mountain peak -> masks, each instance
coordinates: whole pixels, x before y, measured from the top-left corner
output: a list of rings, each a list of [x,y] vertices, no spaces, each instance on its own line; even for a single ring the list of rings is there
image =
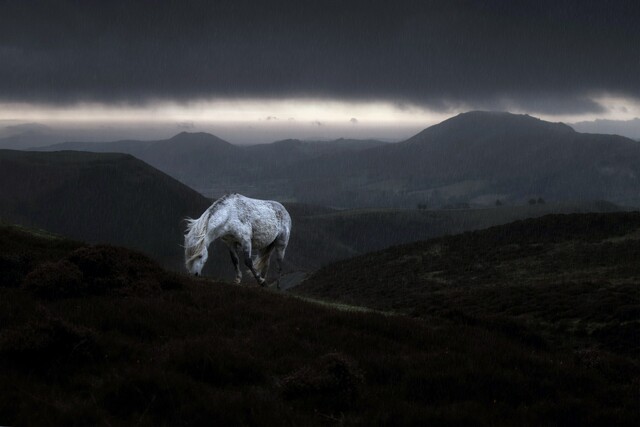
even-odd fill
[[[491,111],[472,111],[459,114],[424,130],[411,138],[406,142],[417,142],[431,137],[444,135],[475,139],[483,136],[500,134],[519,135],[574,133],[574,129],[563,123],[557,123],[545,121],[527,114],[515,114],[507,112]]]
[[[216,136],[206,132],[188,132],[184,131],[177,134],[170,138],[170,140],[183,139],[214,139],[221,140]]]
[[[493,126],[498,125],[536,126],[543,128],[568,131],[575,131],[569,126],[560,122],[549,122],[536,117],[531,116],[528,114],[518,114],[500,111],[489,111],[476,110],[462,113],[441,123],[451,122],[460,124],[465,123],[471,124],[476,121],[485,121]]]
[[[180,132],[164,142],[177,143],[202,144],[206,145],[215,144],[217,145],[232,146],[232,144],[212,134],[204,132]]]

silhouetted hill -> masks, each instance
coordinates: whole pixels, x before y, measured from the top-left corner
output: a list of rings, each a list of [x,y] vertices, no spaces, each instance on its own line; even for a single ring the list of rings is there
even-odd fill
[[[0,138],[0,149],[4,149],[25,150],[33,147],[51,145],[55,140],[56,138],[38,130],[27,130],[14,135],[12,135]]]
[[[453,203],[492,204],[497,200],[521,203],[532,197],[550,200],[601,199],[622,203],[640,203],[640,144],[627,138],[613,135],[580,134],[564,124],[547,122],[528,116],[505,113],[471,112],[462,114],[426,129],[405,142],[372,148],[354,155],[334,155],[304,162],[283,174],[296,181],[295,197],[301,201],[342,206],[398,206],[425,203],[434,206]]]
[[[636,140],[640,139],[640,118],[638,117],[628,120],[617,120],[597,119],[593,121],[584,121],[570,124],[573,128],[580,132],[603,134],[613,134],[625,136]]]
[[[42,150],[73,149],[95,151],[120,151],[130,153],[178,179],[207,196],[216,198],[229,191],[239,192],[249,196],[341,207],[415,207],[418,203],[434,207],[456,204],[491,206],[498,199],[507,204],[521,204],[534,197],[553,201],[576,200],[606,200],[625,205],[640,205],[640,143],[617,135],[582,134],[561,123],[551,123],[525,115],[477,111],[462,114],[428,128],[402,143],[386,144],[374,141],[338,140],[329,142],[289,140],[249,147],[234,146],[212,135],[182,133],[168,140],[149,142],[122,141],[114,143],[67,143],[47,147]]]
[[[472,323],[500,319],[518,320],[547,337],[560,347],[577,345],[631,355],[637,362],[640,355],[640,262],[640,212],[621,213],[553,215],[520,221],[487,229],[395,247],[323,267],[295,289],[295,293],[350,304],[354,304],[427,318],[434,316],[462,316]]]
[[[194,133],[182,132],[167,140],[153,141],[121,141],[97,143],[85,142],[68,142],[34,149],[40,151],[74,150],[96,152],[119,152],[131,154],[157,168],[206,195],[216,198],[227,192],[233,191],[252,196],[283,199],[291,198],[291,186],[286,178],[273,177],[281,170],[296,162],[317,157],[330,153],[353,152],[385,144],[383,142],[372,140],[354,140],[340,139],[333,141],[315,141],[285,140],[272,143],[249,146],[235,146],[209,133]]]
[[[204,279],[196,280],[164,271],[142,254],[116,247],[79,245],[44,233],[0,225],[0,273],[0,419],[6,425],[323,425],[338,423],[349,425],[634,425],[638,424],[637,385],[640,369],[632,357],[582,345],[577,339],[557,349],[534,329],[508,318],[477,318],[473,314],[432,316],[429,322],[352,307],[320,305],[255,287],[239,287]],[[625,295],[604,293],[594,304],[616,302]],[[527,245],[537,231],[520,227],[519,234]],[[611,323],[626,313],[622,305],[605,320]],[[621,237],[626,226],[607,230],[605,234]],[[599,326],[599,316],[588,320]],[[545,295],[533,293],[529,301]],[[22,259],[31,260],[26,269]]]
[[[46,153],[0,150],[0,199],[4,201],[0,206],[0,218],[14,222],[42,228],[74,238],[92,242],[109,242],[142,250],[162,261],[177,266],[182,258],[182,225],[179,220],[189,215],[198,217],[209,205],[209,201],[193,190],[130,155],[65,151],[52,153]]]

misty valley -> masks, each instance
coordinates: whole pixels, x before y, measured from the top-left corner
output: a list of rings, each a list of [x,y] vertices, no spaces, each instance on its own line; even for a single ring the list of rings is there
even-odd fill
[[[0,422],[12,424],[313,425],[336,424],[637,425],[640,372],[640,143],[621,136],[579,133],[566,125],[517,114],[475,111],[453,117],[400,142],[346,139],[326,141],[284,140],[261,145],[237,146],[210,134],[182,132],[166,140],[62,143],[23,150],[0,149],[0,380]],[[239,283],[226,246],[218,239],[208,247],[208,261],[198,278],[185,273],[185,219],[205,216],[215,199],[236,200],[234,193],[282,202],[293,222],[278,289],[258,286],[250,273]]]

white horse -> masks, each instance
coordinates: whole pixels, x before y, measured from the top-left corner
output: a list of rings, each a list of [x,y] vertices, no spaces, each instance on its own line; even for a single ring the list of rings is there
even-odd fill
[[[188,272],[198,276],[207,260],[209,244],[219,238],[228,246],[236,273],[235,283],[239,284],[242,277],[239,262],[239,254],[243,257],[245,264],[261,286],[265,286],[271,253],[275,250],[279,269],[276,281],[279,288],[279,281],[282,270],[282,263],[291,232],[291,219],[289,214],[281,204],[275,201],[260,200],[248,198],[239,194],[228,194],[217,200],[197,219],[188,219],[187,231],[185,235],[185,262]],[[258,255],[255,265],[252,258],[254,254]]]

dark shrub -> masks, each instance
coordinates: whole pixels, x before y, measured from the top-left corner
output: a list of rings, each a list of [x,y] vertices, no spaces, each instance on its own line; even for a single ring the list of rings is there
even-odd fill
[[[3,330],[0,334],[0,359],[4,359],[15,365],[36,371],[46,369],[52,366],[67,363],[75,364],[82,361],[90,360],[95,348],[95,341],[92,334],[88,329],[75,326],[53,316],[45,310],[39,310],[32,320],[18,327]]]
[[[179,288],[174,279],[166,279],[167,274],[156,264],[144,255],[127,249],[108,246],[93,246],[81,248],[73,252],[68,256],[68,260],[77,266],[82,272],[86,283],[92,293],[101,294],[113,292],[127,294],[145,294],[165,288]]]
[[[111,278],[118,275],[139,275],[140,272],[148,270],[154,264],[143,255],[129,250],[108,246],[93,246],[89,247],[84,247],[76,250],[69,255],[68,259],[79,267],[88,279]]]
[[[166,273],[160,280],[159,285],[162,290],[175,290],[183,288],[183,278],[179,275],[175,273]]]
[[[163,353],[180,372],[184,372],[194,379],[216,386],[223,386],[251,384],[257,384],[264,380],[264,374],[265,368],[258,358],[240,348],[235,347],[233,341],[227,342],[210,338],[206,340],[201,339],[189,340],[165,346]]]
[[[46,262],[38,266],[24,278],[23,287],[38,296],[50,299],[79,296],[83,294],[85,290],[83,282],[83,275],[77,266],[66,260],[55,262]]]
[[[354,361],[339,353],[329,353],[283,378],[280,384],[284,396],[289,399],[302,399],[312,404],[328,409],[337,410],[346,409],[354,404],[359,395],[359,387],[363,381],[363,376],[357,367]]]
[[[19,286],[28,272],[32,269],[33,265],[32,260],[24,256],[9,254],[0,254],[0,271],[3,275],[0,279],[0,287],[15,287]]]

